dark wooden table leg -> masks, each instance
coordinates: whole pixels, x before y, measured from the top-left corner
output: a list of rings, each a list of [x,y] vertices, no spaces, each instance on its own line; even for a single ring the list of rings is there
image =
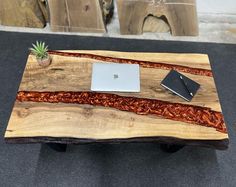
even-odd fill
[[[67,144],[52,143],[46,143],[46,145],[47,145],[52,149],[58,152],[66,152]]]
[[[174,153],[178,151],[184,147],[184,145],[169,144],[160,144],[160,147],[162,151],[169,153]]]

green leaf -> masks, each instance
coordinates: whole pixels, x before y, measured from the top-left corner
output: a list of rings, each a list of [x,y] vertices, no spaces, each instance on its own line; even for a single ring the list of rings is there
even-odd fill
[[[36,43],[31,45],[34,47],[29,49],[37,58],[41,58],[42,59],[47,57],[48,55],[48,46],[46,46],[45,42],[40,41],[36,41]]]

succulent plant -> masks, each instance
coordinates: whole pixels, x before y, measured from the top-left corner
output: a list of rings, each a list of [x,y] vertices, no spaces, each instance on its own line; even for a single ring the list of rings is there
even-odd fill
[[[30,51],[33,52],[31,53],[35,55],[37,59],[42,60],[48,58],[48,46],[45,45],[45,42],[39,41],[40,42],[36,41],[36,44],[32,44],[33,48],[30,48]]]

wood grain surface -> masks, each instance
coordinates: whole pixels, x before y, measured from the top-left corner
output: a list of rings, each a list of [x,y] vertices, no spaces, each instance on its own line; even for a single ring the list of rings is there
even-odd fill
[[[59,103],[48,103],[22,102],[16,101],[5,135],[6,140],[16,139],[20,142],[28,138],[29,142],[35,142],[34,137],[40,142],[44,140],[39,137],[46,137],[58,139],[69,138],[80,140],[88,139],[99,141],[113,139],[127,139],[156,137],[160,140],[160,137],[172,139],[178,139],[186,141],[196,141],[195,144],[205,146],[209,144],[205,141],[220,141],[221,146],[214,145],[214,147],[222,149],[222,142],[226,142],[223,148],[227,148],[228,133],[217,132],[215,128],[209,127],[166,119],[150,115],[140,115],[111,108],[97,106]],[[49,67],[43,68],[37,64],[34,56],[29,55],[27,63],[20,87],[18,91],[90,91],[92,63],[97,60],[85,58],[65,57],[56,55],[52,55],[52,63]],[[141,93],[115,93],[122,96],[128,96],[155,99],[177,103],[189,104],[199,106],[212,108],[212,110],[221,112],[221,109],[213,77],[195,75],[188,73],[183,73],[187,76],[201,84],[201,87],[197,94],[190,103],[176,96],[171,94],[160,86],[160,82],[167,74],[169,70],[146,68],[141,68]],[[203,54],[181,54],[159,53],[136,53],[105,51],[70,51],[73,52],[80,52],[115,57],[149,61],[183,65],[198,68],[211,69],[208,56]]]
[[[48,3],[49,3],[50,15],[50,26],[52,30],[52,31],[67,32],[106,32],[103,15],[102,2],[99,0],[59,0],[61,1],[55,0],[49,0]]]
[[[141,34],[145,31],[155,31],[160,32],[169,30],[167,26],[169,25],[171,30],[172,35],[179,36],[194,36],[198,35],[198,21],[196,7],[196,0],[117,0],[118,14],[119,15],[120,29],[121,34]],[[157,19],[156,23],[147,19],[147,18],[151,16]],[[157,20],[161,18],[165,23]]]
[[[45,0],[0,0],[0,24],[8,26],[31,27],[34,28],[41,28],[45,27],[48,16]]]

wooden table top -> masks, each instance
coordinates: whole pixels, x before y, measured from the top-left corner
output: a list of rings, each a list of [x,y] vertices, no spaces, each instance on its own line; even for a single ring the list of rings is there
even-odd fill
[[[17,97],[8,125],[5,135],[6,142],[11,143],[45,143],[49,142],[64,143],[111,142],[154,141],[211,147],[218,149],[226,149],[228,146],[228,135],[224,121],[208,56],[204,54],[145,53],[105,51],[51,51],[52,60],[52,64],[45,68],[38,65],[34,56],[29,55]],[[141,93],[96,93],[90,91],[92,63],[98,61],[106,63],[112,62],[127,63],[135,63],[140,64],[141,88]],[[171,69],[175,69],[199,83],[201,87],[191,102],[188,102],[170,93],[159,84]]]

